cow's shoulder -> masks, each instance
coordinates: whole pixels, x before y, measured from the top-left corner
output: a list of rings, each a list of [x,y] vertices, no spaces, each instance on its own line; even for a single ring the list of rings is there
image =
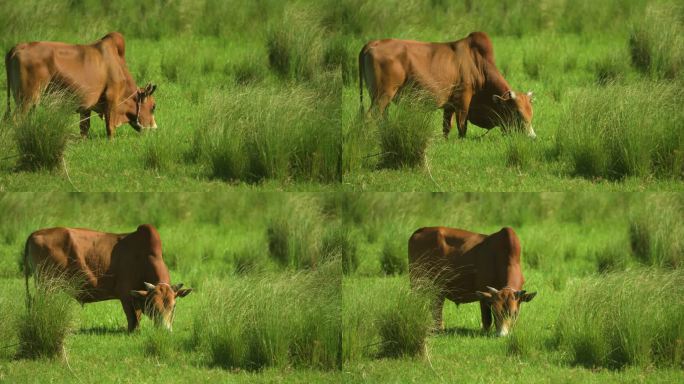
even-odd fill
[[[106,48],[110,48],[114,50],[120,58],[125,59],[125,41],[124,37],[121,33],[117,32],[110,32],[99,40],[96,44],[98,44],[102,47]]]
[[[493,45],[490,38],[486,33],[482,32],[471,32],[467,37],[468,44],[471,50],[475,53],[481,56],[490,63],[494,63],[494,54]]]
[[[517,235],[514,230],[510,227],[503,227],[500,231],[490,236],[492,238],[494,238],[499,245],[504,247],[510,255],[519,256],[520,251],[521,247],[519,239]]]
[[[153,225],[149,224],[143,224],[137,227],[136,234],[145,242],[144,246],[150,247],[150,249],[155,253],[161,253],[161,239],[159,234],[157,230]],[[140,244],[141,246],[144,244]]]

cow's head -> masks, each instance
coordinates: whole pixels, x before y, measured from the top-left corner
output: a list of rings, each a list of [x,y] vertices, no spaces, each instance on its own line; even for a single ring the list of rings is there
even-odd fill
[[[135,103],[135,108],[128,108],[126,115],[129,123],[136,131],[140,131],[143,129],[156,129],[157,125],[154,117],[154,113],[156,108],[156,101],[152,95],[156,91],[157,87],[156,85],[150,83],[143,88],[139,88],[136,94],[132,98]]]
[[[530,301],[535,297],[536,292],[527,293],[523,290],[517,291],[509,287],[505,287],[500,290],[487,286],[488,292],[483,292],[477,291],[476,294],[479,299],[489,304],[492,311],[498,336],[506,336],[510,331],[516,320],[519,313],[521,303]]]
[[[156,326],[163,326],[169,330],[172,330],[172,326],[176,302],[176,298],[183,297],[190,293],[193,289],[189,288],[182,288],[182,283],[171,285],[164,283],[160,283],[155,285],[145,282],[146,290],[133,290],[129,292],[135,299],[141,301],[140,305],[143,309],[145,314],[154,320]]]
[[[501,96],[494,94],[493,101],[499,111],[500,116],[504,119],[503,123],[510,126],[516,127],[531,138],[537,138],[531,123],[533,115],[532,102],[533,92],[522,93],[518,93],[510,89]]]

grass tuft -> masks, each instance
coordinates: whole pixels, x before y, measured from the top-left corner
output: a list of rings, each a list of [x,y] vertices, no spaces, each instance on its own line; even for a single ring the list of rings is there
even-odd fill
[[[556,332],[559,347],[568,353],[573,363],[587,367],[602,367],[617,369],[632,365],[642,367],[650,366],[681,367],[684,354],[684,345],[681,341],[684,337],[684,303],[670,298],[683,295],[684,275],[681,270],[666,272],[659,270],[636,270],[627,272],[607,274],[599,278],[587,278],[575,285],[567,298],[558,321]]]
[[[433,324],[430,310],[431,298],[423,292],[412,290],[405,287],[396,296],[395,300],[381,313],[378,322],[378,329],[381,341],[379,356],[386,357],[423,356],[426,352],[426,340],[431,331]]]
[[[568,156],[575,174],[589,178],[602,178],[617,180],[630,176],[642,177],[656,175],[667,178],[680,178],[684,175],[681,160],[684,143],[684,133],[677,127],[684,116],[675,101],[681,98],[682,89],[674,84],[639,82],[628,86],[608,85],[600,89],[576,94],[571,106],[566,113],[568,124],[556,137],[557,153]],[[668,137],[669,141],[665,146],[661,137]]]
[[[407,252],[403,251],[401,247],[395,242],[390,240],[386,240],[382,248],[380,260],[381,269],[385,275],[400,275],[405,273],[407,269],[407,263],[406,256]]]
[[[435,129],[431,116],[434,109],[430,107],[430,103],[426,97],[418,96],[414,97],[406,96],[397,103],[389,106],[387,117],[379,121],[380,146],[382,157],[379,166],[389,168],[414,167],[424,165],[426,150]]]
[[[32,297],[28,299],[29,303],[27,310],[18,317],[17,326],[19,333],[19,344],[18,357],[33,359],[45,357],[50,358],[65,355],[65,339],[73,332],[75,319],[75,302],[72,297],[76,291],[76,284],[75,279],[70,278],[54,269],[50,268],[40,268],[35,272],[38,278],[35,290]]]
[[[207,308],[198,314],[194,322],[193,341],[198,348],[206,350],[212,363],[222,368],[233,369],[259,370],[268,367],[287,367],[292,366],[328,370],[341,369],[340,275],[337,269],[323,266],[316,271],[247,277],[229,285],[221,284],[211,285],[202,308]]]
[[[39,104],[25,116],[19,117],[15,125],[15,137],[19,152],[19,167],[28,170],[51,169],[58,167],[61,163],[70,132],[77,126],[71,118],[75,112],[74,104],[64,92],[55,92],[44,95]]]

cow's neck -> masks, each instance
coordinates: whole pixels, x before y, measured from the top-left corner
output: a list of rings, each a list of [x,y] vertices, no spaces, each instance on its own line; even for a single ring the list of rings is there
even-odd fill
[[[502,96],[510,90],[510,86],[494,65],[490,63],[486,63],[484,66],[484,73],[486,81],[485,86],[485,90],[488,94],[488,95],[491,100],[491,96],[496,95]]]
[[[506,285],[516,290],[521,290],[524,283],[524,280],[520,266],[519,260],[511,259],[507,268],[507,278]]]

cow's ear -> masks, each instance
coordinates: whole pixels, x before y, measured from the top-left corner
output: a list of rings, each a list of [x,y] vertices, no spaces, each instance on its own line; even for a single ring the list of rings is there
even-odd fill
[[[476,291],[475,293],[479,300],[491,301],[492,299],[492,294],[487,292]]]
[[[532,300],[536,295],[538,293],[534,292],[527,293],[523,291],[524,293],[520,295],[520,301],[523,302],[528,302]]]
[[[177,291],[176,292],[176,297],[184,297],[190,293],[192,292],[192,288],[183,288],[185,289],[180,289]]]
[[[148,291],[144,290],[132,290],[131,289],[130,294],[133,298],[144,299],[147,297],[148,293]]]

